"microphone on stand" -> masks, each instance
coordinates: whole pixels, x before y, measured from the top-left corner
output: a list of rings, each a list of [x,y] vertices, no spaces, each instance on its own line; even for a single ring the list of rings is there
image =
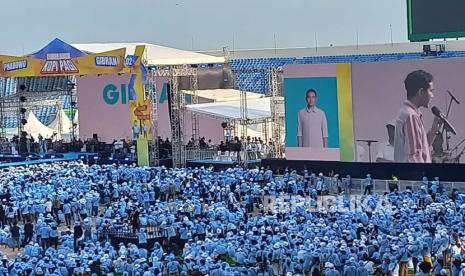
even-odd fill
[[[453,100],[458,104],[460,104],[460,103],[454,95],[448,90],[446,90],[449,95],[452,99]]]
[[[455,129],[449,121],[448,121],[446,116],[435,106],[433,106],[431,110],[434,115],[442,120],[446,129],[455,135],[457,134]]]

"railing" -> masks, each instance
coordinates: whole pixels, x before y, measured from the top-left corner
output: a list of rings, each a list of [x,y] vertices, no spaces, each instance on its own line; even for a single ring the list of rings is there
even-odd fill
[[[206,149],[198,150],[186,149],[186,160],[213,160],[215,156],[217,156],[218,151],[215,149]]]
[[[244,159],[246,153],[247,155],[247,160],[258,160],[266,157],[264,152],[256,151],[250,151],[244,152],[228,151],[222,152],[215,149],[208,149],[196,150],[186,149],[186,160],[202,160],[225,161],[236,161],[240,159]]]
[[[137,239],[138,237],[138,232],[133,230],[132,226],[127,226],[129,227],[115,229],[115,228],[104,230],[98,230],[96,235],[100,238],[132,238]],[[140,228],[144,228],[146,233],[147,233],[147,238],[158,238],[163,237],[162,232],[165,230],[158,226],[153,225],[149,225],[145,227]]]
[[[390,192],[390,187],[394,187],[395,182],[392,180],[383,180],[377,179],[373,181],[373,185],[372,192],[381,194],[386,192]],[[421,181],[416,181],[398,180],[397,183],[397,190],[401,192],[406,190],[408,186],[413,192],[417,192],[423,184]],[[455,189],[460,192],[465,193],[465,182],[446,182],[440,181],[443,187],[445,192],[449,194]],[[352,194],[363,194],[365,189],[364,183],[364,179],[356,179],[352,178]],[[330,177],[326,177],[325,182],[327,186],[331,189],[329,192],[333,194],[336,193],[337,188],[330,184],[332,180]]]

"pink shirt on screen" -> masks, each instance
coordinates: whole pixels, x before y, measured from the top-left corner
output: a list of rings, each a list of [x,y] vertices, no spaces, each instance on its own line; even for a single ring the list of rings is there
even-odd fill
[[[394,158],[395,162],[422,163],[431,163],[431,156],[430,147],[427,136],[427,132],[424,127],[421,112],[413,106],[411,102],[407,100],[401,108],[398,115],[395,126],[394,151]]]
[[[328,138],[327,122],[325,114],[322,110],[316,107],[311,108],[307,108],[301,109],[298,114],[298,127],[297,136],[302,138],[302,147],[322,148],[324,147],[323,138]]]

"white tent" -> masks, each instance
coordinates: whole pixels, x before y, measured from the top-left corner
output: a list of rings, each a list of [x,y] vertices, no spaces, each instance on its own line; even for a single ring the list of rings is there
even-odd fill
[[[40,122],[37,118],[33,113],[34,112],[29,112],[28,116],[27,117],[27,123],[24,127],[24,131],[31,135],[36,139],[37,139],[39,134],[44,138],[50,138],[55,132],[55,130],[46,126]]]
[[[77,125],[78,125],[78,110],[75,110],[75,114],[73,119],[73,123]]]
[[[59,134],[67,134],[71,132],[72,127],[72,123],[70,119],[68,117],[63,109],[60,109],[55,118],[48,126],[49,128],[53,129]]]
[[[195,52],[182,50],[146,43],[86,43],[84,44],[73,44],[71,45],[83,51],[94,53],[109,51],[122,48],[126,48],[126,54],[128,55],[133,54],[137,45],[146,45],[146,58],[149,65],[172,65],[195,64],[225,63],[226,61],[224,57],[218,57]]]

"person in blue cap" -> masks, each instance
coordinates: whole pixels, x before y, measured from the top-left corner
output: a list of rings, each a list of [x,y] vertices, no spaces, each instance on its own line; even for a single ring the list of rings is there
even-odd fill
[[[373,181],[371,177],[371,174],[367,174],[366,177],[363,182],[364,186],[364,195],[371,195],[373,187]]]
[[[148,248],[147,243],[147,233],[145,232],[145,228],[141,228],[138,233],[138,238],[139,246],[142,248]]]

